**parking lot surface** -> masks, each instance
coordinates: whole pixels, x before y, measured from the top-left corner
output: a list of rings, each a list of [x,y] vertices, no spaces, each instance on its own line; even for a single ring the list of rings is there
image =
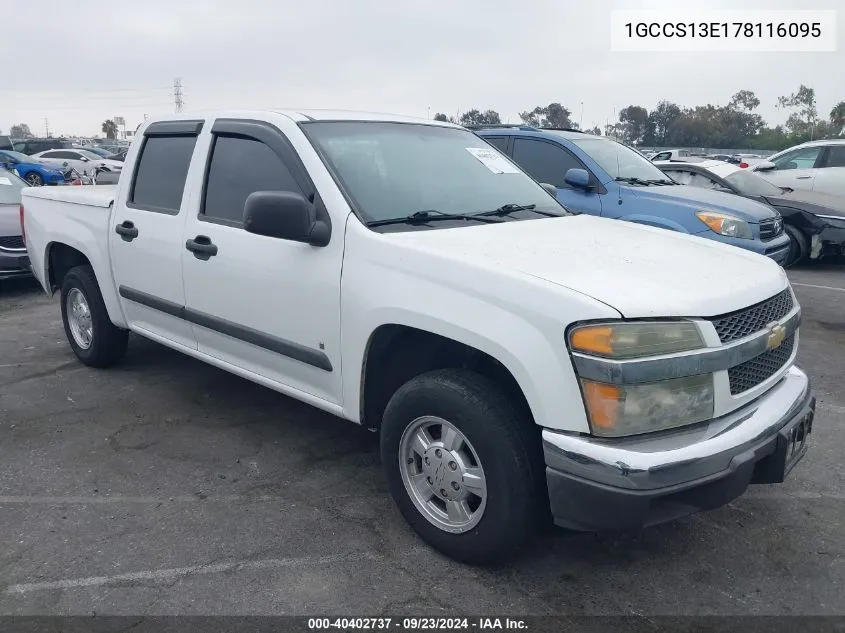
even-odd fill
[[[125,362],[110,370],[93,370],[77,362],[64,339],[58,304],[31,281],[3,282],[0,291],[0,614],[356,614],[364,615],[553,614],[845,614],[845,426],[845,264],[831,264],[789,271],[804,312],[798,361],[814,381],[819,405],[810,452],[783,486],[756,487],[725,508],[634,533],[593,535],[549,530],[516,562],[497,570],[457,565],[424,546],[407,527],[389,497],[377,459],[376,437],[360,428],[146,340],[133,336]]]

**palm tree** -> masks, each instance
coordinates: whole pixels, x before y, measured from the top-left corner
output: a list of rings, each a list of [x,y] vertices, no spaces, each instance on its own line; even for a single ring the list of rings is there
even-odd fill
[[[832,126],[840,128],[840,135],[845,129],[845,101],[843,101],[834,106],[830,113],[830,119]]]
[[[102,131],[108,139],[115,139],[117,136],[118,130],[117,126],[113,120],[105,120],[102,124]]]

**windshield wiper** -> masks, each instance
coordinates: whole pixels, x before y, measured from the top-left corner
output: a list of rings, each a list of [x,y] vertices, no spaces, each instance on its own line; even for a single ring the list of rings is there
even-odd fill
[[[669,179],[655,179],[647,181],[650,183],[662,185],[674,185],[679,184]]]
[[[409,215],[402,217],[391,218],[367,222],[367,227],[381,226],[393,224],[423,224],[431,221],[442,220],[473,220],[484,223],[493,223],[502,222],[503,220],[486,217],[479,217],[478,214],[454,214],[441,212],[433,209],[417,211]]]
[[[560,213],[555,213],[550,211],[536,210],[536,204],[523,205],[512,203],[507,203],[493,210],[479,213],[478,216],[504,216],[521,211],[531,211],[538,214],[550,217],[563,217],[564,214]]]
[[[616,177],[614,180],[624,182],[629,184],[633,184],[645,186],[649,186],[656,183],[652,181],[646,180],[634,177]]]

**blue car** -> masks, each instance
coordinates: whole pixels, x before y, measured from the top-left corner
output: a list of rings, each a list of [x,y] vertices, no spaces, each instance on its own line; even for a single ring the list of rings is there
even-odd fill
[[[675,182],[637,151],[610,139],[570,130],[540,129],[528,126],[499,126],[474,129],[475,133],[507,155],[538,182],[555,187],[559,201],[570,210],[587,214],[636,222],[711,239],[743,248],[769,257],[781,264],[788,258],[790,245],[780,214],[770,206],[751,200],[716,191],[682,185]]]
[[[56,167],[42,163],[36,159],[19,152],[6,150],[0,150],[0,167],[16,173],[31,186],[37,186],[63,184],[66,180],[64,173]]]

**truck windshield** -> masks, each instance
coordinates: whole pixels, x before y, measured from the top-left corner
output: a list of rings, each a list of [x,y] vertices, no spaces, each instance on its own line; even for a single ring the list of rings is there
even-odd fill
[[[508,205],[520,205],[526,214],[516,214],[510,219],[539,218],[552,214],[567,215],[565,209],[538,184],[486,142],[467,130],[427,124],[355,121],[321,121],[303,123],[302,128],[321,154],[363,221],[369,223],[410,216],[423,210],[430,213],[470,215],[488,213]],[[450,222],[438,222],[430,227],[453,226]]]
[[[620,143],[607,139],[593,137],[569,139],[593,159],[612,179],[619,179],[644,181],[659,181],[666,180],[667,176],[651,162],[639,153]]]

